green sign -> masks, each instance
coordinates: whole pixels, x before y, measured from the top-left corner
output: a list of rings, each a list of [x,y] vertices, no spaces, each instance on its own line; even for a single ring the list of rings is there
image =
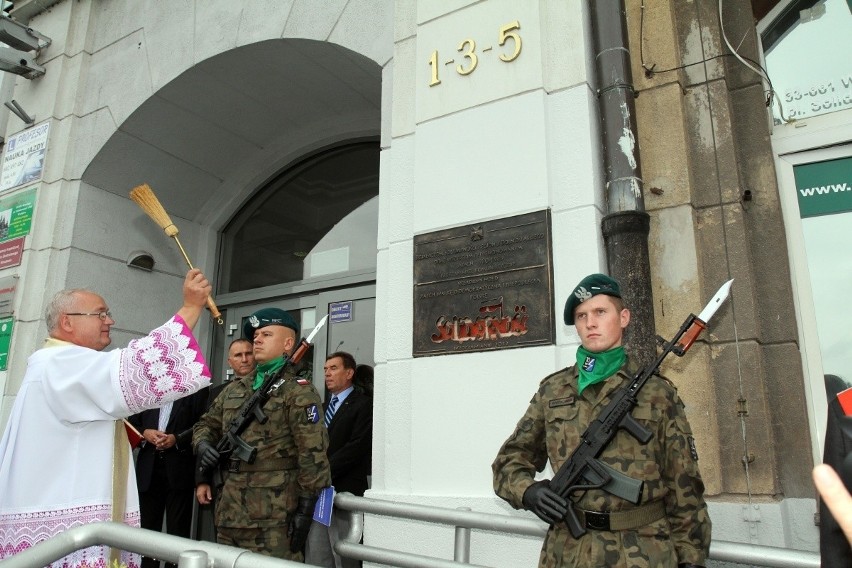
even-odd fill
[[[7,370],[9,350],[10,346],[13,324],[13,318],[11,317],[0,319],[0,371],[4,371]]]
[[[3,241],[23,236],[29,234],[31,227],[37,188],[33,187],[25,191],[4,199],[0,199],[0,241]]]
[[[801,218],[812,217],[852,211],[852,157],[843,158],[794,166],[794,174]]]

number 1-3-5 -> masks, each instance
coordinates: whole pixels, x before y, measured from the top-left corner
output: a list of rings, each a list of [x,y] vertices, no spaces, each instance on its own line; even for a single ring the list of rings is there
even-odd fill
[[[514,48],[511,53],[499,53],[499,59],[504,62],[512,62],[520,55],[522,47],[522,40],[518,31],[520,27],[519,21],[515,20],[501,27],[498,36],[498,46],[504,46],[508,39],[512,39]],[[464,61],[456,66],[456,72],[461,75],[469,75],[476,69],[479,59],[476,50],[476,43],[472,38],[467,38],[460,43],[457,50],[461,54]],[[440,84],[439,71],[438,51],[434,50],[431,55],[429,61],[431,73],[430,87]],[[492,47],[487,47],[481,51],[489,51]],[[451,59],[447,64],[454,63]]]

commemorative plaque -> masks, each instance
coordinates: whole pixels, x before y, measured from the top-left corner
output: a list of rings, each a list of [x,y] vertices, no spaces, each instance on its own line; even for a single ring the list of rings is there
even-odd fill
[[[414,297],[413,356],[418,357],[453,353],[481,351],[549,344],[554,343],[553,289],[550,210],[536,212],[467,225],[414,236]]]

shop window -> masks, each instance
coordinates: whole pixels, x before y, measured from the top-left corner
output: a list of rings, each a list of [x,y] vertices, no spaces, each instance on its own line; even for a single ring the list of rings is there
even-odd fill
[[[852,257],[846,247],[852,236],[852,156],[795,165],[793,169],[810,281],[824,373],[838,376],[852,384],[852,332],[848,323],[852,317],[852,305],[848,300],[849,284],[852,280]]]

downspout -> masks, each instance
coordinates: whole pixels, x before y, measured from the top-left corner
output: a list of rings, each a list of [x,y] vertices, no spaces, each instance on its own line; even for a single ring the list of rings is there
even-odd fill
[[[631,312],[631,320],[625,335],[625,345],[632,360],[645,364],[656,354],[654,316],[648,244],[651,217],[645,212],[642,184],[634,100],[636,95],[633,87],[625,6],[623,0],[590,0],[589,3],[601,128],[607,212],[602,221],[601,226],[606,251],[609,274],[620,282],[625,301]]]

